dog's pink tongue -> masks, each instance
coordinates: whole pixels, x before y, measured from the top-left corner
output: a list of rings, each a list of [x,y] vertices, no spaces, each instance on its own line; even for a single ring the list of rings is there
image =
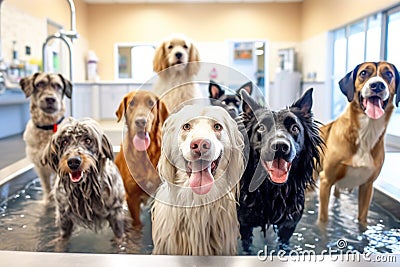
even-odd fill
[[[363,103],[366,109],[365,112],[367,116],[373,119],[378,119],[383,116],[383,115],[385,112],[382,107],[383,103],[383,101],[378,97],[371,97],[367,99],[364,99],[364,103]]]
[[[275,159],[271,162],[266,163],[271,180],[275,183],[280,184],[285,183],[287,180],[291,164],[288,162],[282,159]]]
[[[206,194],[210,191],[212,187],[214,182],[214,178],[212,174],[211,173],[211,162],[207,162],[199,160],[201,161],[192,162],[192,171],[189,180],[189,185],[194,193],[201,195]]]
[[[82,171],[77,170],[79,171],[74,171],[69,173],[70,180],[75,183],[80,181],[82,177]]]
[[[146,151],[149,146],[151,141],[148,133],[147,132],[145,133],[139,133],[134,136],[133,141],[134,146],[136,150],[141,151]]]

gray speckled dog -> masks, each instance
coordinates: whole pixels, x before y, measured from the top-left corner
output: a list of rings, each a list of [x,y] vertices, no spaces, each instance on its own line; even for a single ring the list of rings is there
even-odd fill
[[[110,141],[100,128],[97,122],[89,118],[78,120],[69,117],[60,126],[58,131],[52,137],[43,155],[42,163],[50,166],[57,174],[54,186],[54,196],[56,204],[56,223],[60,230],[60,239],[68,240],[75,224],[97,231],[108,221],[113,231],[117,241],[122,239],[124,233],[125,217],[123,206],[125,195],[122,178],[113,160],[113,151]]]
[[[51,197],[51,183],[52,179],[55,175],[53,171],[47,166],[43,166],[40,162],[41,156],[45,147],[54,133],[57,129],[57,125],[64,119],[65,107],[63,100],[63,95],[71,99],[72,89],[72,83],[59,74],[53,74],[39,72],[20,80],[20,86],[27,98],[30,97],[30,108],[31,118],[28,122],[23,136],[26,146],[26,156],[33,162],[36,171],[40,179],[44,194],[44,201],[47,203]]]

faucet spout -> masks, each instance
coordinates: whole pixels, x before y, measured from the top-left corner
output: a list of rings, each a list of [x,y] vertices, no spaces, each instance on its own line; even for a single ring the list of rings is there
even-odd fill
[[[70,27],[71,25],[70,33],[75,33],[73,34],[66,34],[69,38],[74,39],[72,38],[77,38],[76,22],[76,16],[75,5],[73,0],[67,0],[70,7],[71,19]]]

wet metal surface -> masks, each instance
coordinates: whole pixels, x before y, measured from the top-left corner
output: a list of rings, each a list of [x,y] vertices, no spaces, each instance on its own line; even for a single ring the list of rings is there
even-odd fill
[[[307,196],[304,214],[290,242],[291,250],[298,252],[312,250],[318,255],[329,249],[338,252],[346,250],[357,251],[361,253],[369,252],[378,253],[400,253],[400,222],[377,204],[373,202],[371,206],[368,219],[369,225],[366,229],[361,229],[357,222],[357,194],[355,192],[342,194],[340,199],[331,199],[330,216],[327,226],[321,228],[316,224],[317,220],[318,201],[316,193],[311,193]],[[0,245],[0,250],[47,252],[56,252],[56,241],[58,230],[55,225],[54,212],[54,207],[46,207],[41,201],[42,193],[38,179],[36,179],[27,185],[25,189],[16,194],[0,207],[0,234],[2,241]],[[151,254],[152,247],[151,234],[150,214],[148,209],[143,209],[141,217],[145,227],[140,230],[130,230],[124,243],[118,245],[114,243],[112,231],[107,227],[97,233],[81,228],[76,228],[68,244],[67,252],[94,253]],[[253,230],[254,236],[251,254],[256,255],[261,250],[271,251],[276,249],[276,236],[271,227],[267,232],[265,238],[259,227]],[[240,248],[238,254],[243,254]]]

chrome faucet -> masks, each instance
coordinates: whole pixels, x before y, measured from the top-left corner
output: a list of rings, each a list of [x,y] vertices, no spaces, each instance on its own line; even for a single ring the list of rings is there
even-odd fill
[[[54,39],[58,39],[64,42],[68,48],[69,54],[69,79],[73,84],[73,67],[72,69],[73,59],[72,43],[77,37],[78,39],[78,34],[76,28],[76,17],[75,6],[73,0],[67,0],[70,7],[71,27],[70,31],[61,30],[54,34],[47,37],[42,47],[42,57],[43,71],[46,71],[46,62],[47,64],[46,57],[46,47],[50,41]],[[72,117],[73,115],[73,102],[71,98],[70,103],[70,111]]]

